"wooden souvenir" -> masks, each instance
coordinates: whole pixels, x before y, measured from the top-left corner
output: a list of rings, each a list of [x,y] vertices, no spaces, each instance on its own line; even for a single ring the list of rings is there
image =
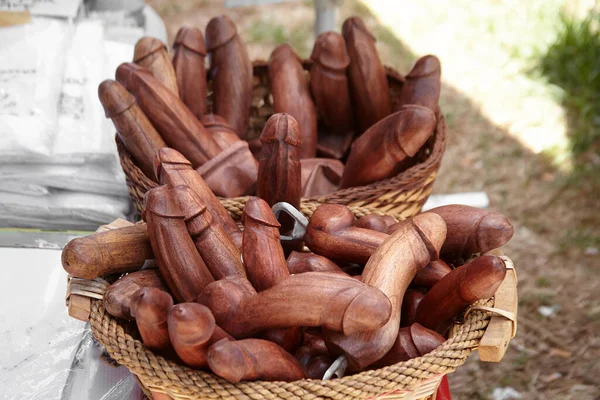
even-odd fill
[[[157,79],[177,96],[179,95],[179,92],[174,68],[167,51],[166,44],[155,38],[146,36],[139,39],[135,46],[133,62],[140,66],[148,69],[152,74]]]
[[[402,169],[408,158],[415,156],[422,146],[432,134],[436,125],[436,117],[432,111],[422,106],[408,105],[371,126],[367,131],[352,144],[341,181],[340,188],[365,185],[384,179],[390,178],[398,174]]]
[[[327,158],[311,158],[300,160],[301,166],[302,197],[309,197],[326,195],[335,192],[339,187],[344,168],[344,164],[338,160]]]
[[[173,46],[174,51],[173,62],[180,97],[193,114],[199,119],[206,113],[207,92],[207,88],[205,64],[206,51],[204,43],[204,38],[201,30],[195,27],[184,26],[180,28],[175,38]]]
[[[416,275],[413,283],[415,286],[419,286],[427,288],[430,288],[434,285],[446,275],[452,271],[452,270],[443,260],[439,259],[431,262],[420,271]]]
[[[221,148],[223,150],[238,142],[239,138],[237,134],[224,118],[215,114],[206,114],[201,117],[200,120],[207,130],[211,133],[213,138]]]
[[[158,288],[146,287],[137,290],[132,296],[130,304],[131,314],[135,319],[140,335],[145,346],[149,349],[164,354],[172,353],[172,348],[168,331],[167,320],[169,312],[173,306],[173,299],[169,293]]]
[[[413,104],[426,107],[435,112],[439,102],[441,83],[441,65],[439,60],[436,56],[428,55],[420,58],[405,79],[397,107],[399,110],[403,105]]]
[[[296,274],[308,272],[324,272],[337,273],[347,275],[339,266],[327,258],[316,254],[292,251],[287,259],[287,267],[290,274]]]
[[[386,233],[387,229],[392,225],[397,223],[396,219],[388,215],[381,216],[376,214],[369,214],[358,218],[358,219],[355,225],[356,227],[374,230],[379,232]]]
[[[401,321],[400,326],[403,327],[412,325],[415,321],[417,309],[420,302],[425,295],[424,291],[415,289],[408,289],[405,294],[403,299],[401,313]]]
[[[279,329],[270,329],[259,333],[256,337],[261,339],[268,340],[275,343],[281,347],[288,352],[293,353],[299,348],[302,343],[302,327],[293,327],[295,328]]]
[[[173,296],[178,302],[193,301],[204,288],[208,284],[214,280],[197,250],[186,228],[185,216],[178,206],[172,190],[165,185],[149,190],[144,197],[145,208],[141,216],[147,223],[150,240],[161,275]]]
[[[130,273],[122,277],[110,285],[105,292],[103,296],[103,303],[105,308],[108,313],[115,317],[129,320],[133,319],[130,309],[130,305],[132,296],[138,289],[146,287],[151,287],[163,290],[167,290],[166,286],[159,274],[157,270],[149,269]]]
[[[324,355],[315,357],[311,360],[306,368],[308,379],[315,379],[319,380],[322,379],[325,373],[334,361],[334,359],[329,356]]]

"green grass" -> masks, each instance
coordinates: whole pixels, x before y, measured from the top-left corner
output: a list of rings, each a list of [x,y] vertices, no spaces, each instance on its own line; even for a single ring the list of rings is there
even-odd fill
[[[540,72],[548,82],[560,88],[560,99],[567,112],[571,148],[575,157],[590,151],[596,153],[600,152],[600,12],[592,12],[585,19],[581,20],[562,14],[560,20],[556,39],[541,56],[539,63]],[[581,158],[589,163],[589,158]]]
[[[278,45],[287,43],[302,57],[308,57],[310,49],[307,46],[307,38],[313,37],[312,26],[304,26],[298,29],[292,29],[269,18],[265,18],[258,21],[253,22],[248,31],[248,43],[258,43],[272,46],[273,48]]]

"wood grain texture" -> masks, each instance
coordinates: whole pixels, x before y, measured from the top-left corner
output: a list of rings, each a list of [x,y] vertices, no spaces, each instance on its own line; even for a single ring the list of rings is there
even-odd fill
[[[198,172],[193,169],[191,163],[180,153],[173,149],[168,148],[164,148],[157,153],[155,159],[155,174],[161,184],[165,184],[172,188],[179,186],[188,186],[198,198],[207,208],[217,223],[222,226],[231,238],[238,249],[241,249],[242,243],[242,234],[237,225]]]
[[[287,259],[287,267],[291,275],[292,274],[296,274],[308,272],[324,272],[337,273],[347,275],[337,264],[325,257],[316,254],[292,251]]]
[[[323,204],[316,209],[309,221],[304,239],[307,246],[311,251],[334,261],[341,261],[354,263],[365,264],[378,247],[389,235],[368,229],[354,227],[356,219],[350,209],[344,205],[330,204]]]
[[[113,80],[105,80],[98,86],[98,95],[105,111],[105,116],[111,119],[119,136],[135,162],[146,176],[155,181],[157,180],[154,174],[154,156],[157,150],[168,146],[137,104],[134,96],[129,93],[121,84]]]
[[[413,105],[408,105],[371,126],[362,136],[355,140],[351,147],[342,178],[340,188],[345,188],[364,185],[395,176],[403,169],[403,163],[409,158],[415,156],[422,146],[432,134],[436,125],[436,118],[434,113],[427,108]]]
[[[138,289],[145,287],[151,287],[163,290],[168,290],[158,271],[153,269],[149,269],[130,273],[122,277],[110,285],[105,292],[103,296],[103,303],[107,312],[115,317],[129,320],[133,319],[130,308],[132,296]]]
[[[205,64],[206,51],[204,43],[204,38],[201,30],[195,27],[184,26],[179,29],[176,36],[173,44],[174,54],[172,61],[176,77],[180,97],[193,114],[199,119],[206,113],[207,94],[207,88]]]
[[[360,132],[362,132],[391,113],[391,101],[388,88],[386,75],[375,45],[375,38],[368,29],[360,17],[350,17],[343,22],[342,33],[350,60],[348,72],[352,102],[357,124]]]
[[[449,265],[442,260],[438,259],[431,262],[420,271],[416,275],[413,284],[421,287],[430,288],[434,285],[446,275],[452,271]]]
[[[174,67],[168,54],[166,45],[158,39],[146,36],[139,39],[135,46],[133,62],[142,67],[146,68],[175,95],[178,96],[179,92]]]
[[[301,166],[302,197],[309,197],[326,195],[335,192],[339,187],[344,168],[344,164],[338,160],[327,158],[309,158],[300,160]]]
[[[267,202],[269,206],[282,201],[289,203],[296,208],[300,208],[301,192],[301,166],[299,158],[301,153],[301,140],[299,136],[298,124],[292,115],[284,113],[275,114],[269,118],[262,131],[260,139],[263,144],[260,155],[257,185],[257,195]]]
[[[293,381],[303,379],[307,376],[304,369],[293,356],[274,343],[259,339],[244,339],[246,340],[231,341],[223,340],[216,343],[211,346],[208,353],[208,363],[210,368],[214,373],[232,383],[243,381],[261,380],[272,381]]]
[[[384,326],[375,330],[349,335],[330,331],[325,335],[328,348],[335,354],[344,354],[347,358],[351,370],[360,370],[382,358],[392,347],[398,334],[401,316],[402,301],[407,288],[417,272],[433,259],[437,259],[446,234],[446,227],[442,218],[435,214],[429,213],[424,213],[402,222],[403,226],[386,239],[368,261],[362,275],[362,280],[366,284],[379,289],[389,297],[392,305],[392,313],[390,318]]]
[[[405,294],[403,299],[401,313],[401,319],[400,326],[403,327],[410,326],[415,322],[417,309],[420,302],[425,295],[425,290],[408,289]]]
[[[214,98],[213,112],[225,118],[241,138],[245,138],[247,133],[252,101],[252,67],[245,44],[238,34],[235,24],[229,17],[223,15],[210,19],[206,28],[205,35],[206,48],[210,54],[210,73]]]
[[[379,232],[386,233],[388,227],[397,223],[394,217],[387,215],[382,216],[374,214],[369,214],[359,218],[355,225],[356,227],[374,230]]]
[[[244,227],[242,252],[248,278],[257,291],[263,291],[288,278],[290,274],[288,270],[284,253],[279,238],[279,229],[280,225],[268,204],[263,200],[257,197],[250,197],[246,204],[242,216],[242,220]]]
[[[310,88],[317,110],[325,129],[319,133],[317,148],[319,153],[327,157],[339,159],[343,157],[347,151],[354,135],[355,125],[351,101],[349,84],[346,72],[350,59],[346,50],[346,45],[343,37],[336,32],[322,32],[316,39],[310,58],[312,62],[310,70]]]
[[[386,323],[390,317],[391,307],[389,299],[380,291],[355,279],[338,274],[309,272],[290,276],[271,288],[257,294],[248,281],[238,277],[231,276],[208,285],[198,298],[199,303],[207,305],[212,311],[219,326],[238,339],[250,336],[264,329],[321,326],[348,334],[376,329]]]
[[[470,254],[482,252],[484,253],[497,248],[508,242],[512,237],[514,233],[514,229],[512,224],[508,218],[499,213],[465,205],[446,205],[429,210],[443,217],[448,227],[448,237],[442,249],[442,254]]]
[[[117,68],[116,79],[130,92],[134,95],[140,107],[168,145],[179,151],[196,166],[204,164],[219,154],[221,150],[210,134],[202,125],[195,116],[179,98],[178,96],[160,82],[146,69],[131,63],[124,63]]]
[[[221,148],[223,151],[239,141],[239,136],[224,118],[215,114],[205,114],[200,119],[201,122],[212,135],[213,138]]]
[[[428,108],[435,112],[439,102],[441,83],[441,65],[439,60],[436,56],[430,55],[426,55],[418,60],[410,72],[405,78],[400,97],[396,107],[399,110],[403,105],[413,104],[423,106]]]
[[[62,265],[66,272],[75,277],[87,279],[93,279],[104,275],[128,272],[139,270],[146,260],[154,257],[147,229],[146,224],[137,224],[131,226],[92,234],[88,236],[71,240],[64,248],[61,255]]]
[[[213,344],[223,339],[230,340],[234,339],[217,325],[211,312],[207,307],[197,303],[188,302],[178,304],[172,307],[168,315],[168,331],[170,340],[179,358],[187,365],[193,368],[201,369],[208,367],[207,358],[208,348]]]
[[[157,288],[146,287],[138,290],[133,294],[130,305],[131,309],[131,315],[135,318],[137,326],[143,342],[146,347],[161,354],[167,354],[173,352],[169,336],[167,322],[169,312],[173,306],[173,299],[169,293]]]
[[[470,305],[478,300],[492,297],[504,279],[506,272],[505,264],[500,257],[484,255],[477,258],[464,265],[457,268],[448,274],[430,289],[419,305],[416,317],[416,321],[425,327],[434,330],[443,335],[447,333],[454,319]]]
[[[222,226],[217,223],[199,197],[188,186],[178,186],[170,190],[175,201],[185,217],[185,223],[188,231],[202,259],[214,278],[218,280],[226,276],[235,275],[246,277],[246,272],[241,260],[240,252]]]
[[[185,216],[176,203],[172,190],[165,185],[147,191],[144,199],[145,208],[141,216],[147,223],[150,240],[161,275],[177,302],[194,301],[200,292],[214,279],[198,252],[186,228]]]
[[[268,72],[270,89],[273,100],[273,109],[275,113],[285,113],[291,115],[297,122],[298,128],[297,135],[300,145],[300,158],[312,158],[316,156],[317,136],[317,116],[314,103],[311,98],[306,74],[302,66],[302,61],[289,45],[284,44],[277,47],[271,54],[268,66]]]

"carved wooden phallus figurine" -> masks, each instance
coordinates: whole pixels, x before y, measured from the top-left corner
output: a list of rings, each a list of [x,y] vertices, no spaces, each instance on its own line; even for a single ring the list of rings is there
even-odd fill
[[[304,239],[307,246],[312,252],[336,261],[341,261],[364,264],[389,235],[369,229],[355,227],[356,218],[350,209],[344,205],[332,204],[323,204],[316,209],[309,221]]]
[[[246,204],[242,216],[242,220],[244,227],[242,252],[249,280],[257,291],[263,291],[284,280],[289,277],[289,273],[279,236],[279,229],[280,225],[268,204],[263,200],[257,197],[250,197]]]
[[[427,55],[419,59],[411,71],[405,78],[397,108],[398,109],[405,105],[412,104],[423,106],[428,108],[435,112],[439,102],[441,82],[441,65],[439,59],[432,55]]]
[[[225,118],[241,138],[245,138],[247,133],[252,101],[252,65],[248,56],[246,46],[238,34],[235,24],[229,17],[223,15],[211,19],[206,28],[205,37],[206,47],[210,55],[210,74],[212,78],[212,87],[214,94],[213,112]]]
[[[452,271],[452,270],[443,260],[439,259],[440,260],[435,260],[428,264],[428,265],[416,274],[414,281],[414,285],[423,287],[430,288],[434,285],[446,275]]]
[[[500,257],[484,255],[477,258],[464,265],[457,268],[448,274],[432,287],[421,301],[417,310],[416,321],[425,327],[436,331],[441,334],[446,334],[454,319],[471,304],[478,300],[485,299],[492,297],[505,277],[506,271],[506,266]]]
[[[442,249],[442,254],[460,254],[485,253],[501,246],[508,242],[514,233],[514,229],[510,220],[500,213],[489,211],[474,207],[462,205],[447,205],[432,209],[431,211],[441,216],[445,221],[448,227],[448,237]]]
[[[131,310],[131,315],[135,318],[137,326],[145,346],[154,351],[165,354],[172,351],[172,347],[170,342],[167,324],[167,320],[169,312],[173,306],[173,300],[170,294],[157,288],[146,287],[140,289],[133,294],[130,304]]]
[[[271,288],[257,294],[248,281],[239,277],[231,276],[208,285],[198,298],[198,302],[207,306],[211,309],[219,326],[238,339],[247,337],[259,331],[274,328],[282,328],[320,326],[348,334],[376,329],[384,325],[390,317],[391,306],[389,300],[382,292],[355,279],[339,274],[309,272],[291,276]]]
[[[381,216],[374,214],[369,214],[359,218],[355,225],[356,227],[374,230],[379,232],[386,233],[388,227],[397,223],[397,221],[392,217],[388,215]]]
[[[409,105],[404,107],[399,111],[388,116],[369,128],[366,132],[353,143],[346,164],[340,187],[344,188],[369,184],[384,179],[393,177],[403,169],[403,162],[409,158],[415,156],[422,146],[432,134],[436,125],[436,115],[429,109],[421,106]]]
[[[239,138],[237,134],[224,118],[215,114],[205,114],[200,119],[201,122],[209,132],[211,132],[213,138],[223,150],[238,142]]]
[[[117,131],[117,133],[134,160],[146,176],[155,181],[157,180],[154,174],[153,161],[154,163],[154,154],[160,149],[167,146],[162,138],[136,103],[135,97],[128,92],[122,85],[113,80],[106,80],[98,86],[98,96],[104,108],[106,117],[111,119]]]
[[[240,381],[264,380],[269,381],[293,381],[303,379],[307,377],[305,370],[293,356],[274,343],[259,339],[247,339],[235,341],[221,340],[210,347],[208,354],[208,365],[214,373],[232,383],[236,383]]]
[[[202,31],[198,28],[185,26],[180,28],[175,38],[173,46],[174,50],[173,62],[180,98],[199,120],[206,111],[207,91],[206,73],[204,63],[206,52]]]
[[[188,231],[193,240],[196,247],[212,276],[217,280],[230,275],[238,275],[246,278],[246,272],[241,260],[240,252],[222,226],[215,222],[211,214],[206,207],[194,192],[188,186],[178,186],[170,190],[175,201],[185,217],[185,222]]]
[[[278,202],[285,201],[297,208],[300,208],[301,192],[301,167],[299,159],[301,142],[299,138],[297,121],[289,114],[282,113],[271,116],[264,127],[260,139],[263,144],[259,161],[259,168],[257,184],[257,195],[264,200],[271,206]]]
[[[391,365],[424,355],[434,350],[444,342],[445,338],[436,332],[426,328],[417,323],[407,327],[401,328],[396,339],[393,346],[385,356],[375,363],[371,365],[371,369],[376,369]]]
[[[432,260],[438,258],[438,253],[446,236],[446,227],[442,218],[435,214],[429,213],[424,213],[401,222],[402,227],[384,241],[370,258],[364,269],[362,276],[362,282],[374,288],[378,288],[392,300],[392,313],[390,319],[383,327],[367,332],[345,335],[338,332],[327,332],[326,339],[327,346],[333,353],[345,355],[352,370],[360,370],[382,358],[392,347],[397,337],[400,323],[402,302],[405,292],[417,272]]]
[[[159,81],[146,69],[131,63],[124,63],[117,68],[116,75],[117,80],[130,92],[135,96],[138,104],[169,146],[179,151],[196,166],[204,164],[219,154],[221,150],[209,133],[176,94],[171,91]]]
[[[166,186],[160,186],[147,192],[144,198],[145,207],[142,216],[147,223],[150,240],[160,272],[171,293],[178,302],[189,301],[194,301],[205,286],[214,280],[197,250],[187,230],[183,212],[178,207],[171,189]]]
[[[241,249],[242,243],[242,234],[236,223],[216,197],[199,173],[193,169],[191,163],[181,154],[174,149],[164,148],[157,153],[155,160],[155,174],[161,184],[165,184],[172,188],[179,186],[188,186],[206,207],[217,224],[221,225],[229,235],[238,249]]]
[[[232,337],[216,325],[214,317],[207,307],[197,303],[187,302],[178,304],[172,307],[168,315],[168,331],[171,342],[178,356],[184,363],[193,368],[203,368],[207,367],[207,353],[210,346],[215,343],[223,339],[229,340],[233,340]]]
[[[308,378],[313,379],[322,379],[325,373],[334,361],[334,359],[328,356],[318,356],[311,360],[306,368]]]
[[[317,136],[317,119],[315,107],[310,95],[306,75],[302,67],[302,61],[289,45],[285,44],[276,48],[271,54],[268,68],[270,89],[273,99],[273,109],[275,113],[285,113],[290,115],[297,121],[298,129],[296,134],[300,147],[299,158],[312,158],[316,156]]]
[[[339,266],[327,258],[316,254],[292,251],[287,260],[287,266],[290,273],[295,274],[307,272],[324,272],[337,273],[346,275]]]
[[[320,196],[332,193],[338,189],[345,165],[338,160],[325,158],[300,159],[301,165],[302,197]]]
[[[105,308],[108,313],[115,317],[131,320],[132,318],[130,305],[133,294],[139,289],[146,287],[151,287],[163,290],[167,289],[157,270],[150,269],[130,273],[122,277],[110,285],[105,292],[103,296],[103,303]]]
[[[343,22],[342,32],[350,60],[348,68],[348,74],[353,107],[360,132],[364,131],[383,118],[391,113],[391,101],[389,93],[386,74],[378,54],[375,44],[375,39],[360,17],[350,17]]]
[[[400,326],[402,327],[411,325],[415,322],[417,309],[420,302],[425,295],[424,291],[413,289],[408,289],[405,294],[402,304],[401,317],[401,321]],[[424,270],[418,271],[420,272]]]
[[[135,46],[133,62],[149,70],[155,78],[161,82],[174,94],[178,97],[179,93],[177,85],[177,80],[173,65],[167,51],[166,45],[158,39],[151,37],[144,37],[139,39]]]
[[[312,63],[310,71],[310,88],[315,104],[324,126],[325,130],[319,133],[317,148],[319,153],[327,157],[339,159],[343,157],[347,151],[354,135],[355,126],[350,94],[350,90],[346,70],[350,62],[344,39],[339,33],[330,31],[322,33],[316,39],[311,56]]]
[[[93,279],[103,275],[121,273],[139,270],[146,260],[154,257],[147,230],[146,224],[138,224],[103,232],[95,233],[85,237],[73,239],[64,247],[61,257],[62,265],[66,272],[75,277],[87,279]]]

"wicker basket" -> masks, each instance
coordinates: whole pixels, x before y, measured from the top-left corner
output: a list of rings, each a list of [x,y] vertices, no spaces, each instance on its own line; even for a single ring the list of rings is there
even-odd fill
[[[416,156],[418,163],[395,177],[364,186],[343,189],[328,195],[303,199],[316,204],[331,203],[359,206],[372,211],[377,210],[409,217],[418,214],[431,192],[433,184],[445,150],[446,134],[446,124],[443,116],[438,109],[436,115],[438,120],[435,132]],[[272,101],[269,89],[267,64],[262,61],[255,61],[253,73],[254,77],[253,104],[248,139],[257,138],[268,118],[273,114]],[[137,208],[141,213],[143,197],[148,190],[158,185],[147,177],[143,173],[133,162],[130,155],[117,135],[116,140],[121,164],[125,174],[129,192]],[[392,104],[398,100],[404,79],[402,75],[387,66],[386,69]],[[245,197],[234,199],[234,203],[245,203]],[[306,71],[310,69],[310,61],[305,61],[303,65]]]
[[[367,371],[333,380],[304,380],[293,382],[269,382],[263,381],[230,383],[212,374],[182,366],[154,354],[138,340],[131,336],[125,322],[116,319],[105,312],[101,296],[108,285],[102,278],[90,281],[72,278],[68,284],[67,303],[71,315],[81,319],[89,319],[91,329],[96,339],[104,346],[111,357],[135,374],[146,393],[161,393],[173,399],[313,399],[432,399],[443,376],[451,372],[464,363],[473,350],[478,349],[482,361],[501,361],[510,340],[516,333],[517,280],[512,261],[503,256],[508,269],[506,277],[493,298],[475,303],[465,313],[461,321],[454,325],[450,338],[435,350],[427,355],[380,369]],[[356,216],[365,215],[365,209],[351,207]],[[312,208],[302,206],[301,211],[308,216],[312,215]],[[87,308],[84,316],[81,312],[82,308]]]

